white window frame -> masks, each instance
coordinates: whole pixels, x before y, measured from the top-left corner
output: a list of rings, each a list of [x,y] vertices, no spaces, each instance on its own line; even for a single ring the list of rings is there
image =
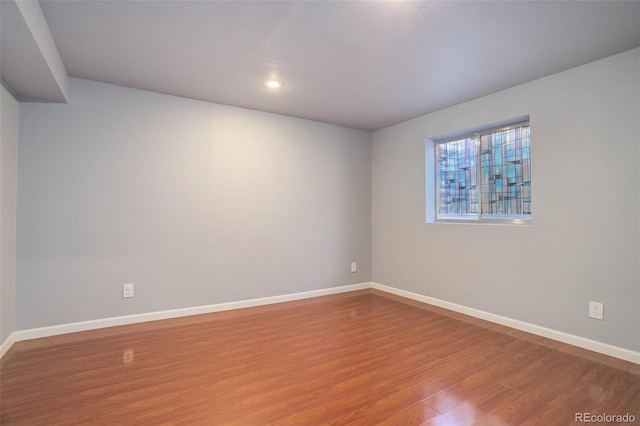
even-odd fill
[[[433,146],[432,163],[426,167],[432,167],[434,180],[432,190],[434,194],[433,207],[433,212],[427,215],[427,222],[448,223],[493,224],[526,225],[531,224],[533,214],[518,214],[514,215],[482,213],[482,193],[481,186],[482,168],[480,138],[485,135],[525,126],[530,126],[530,121],[528,117],[518,119],[497,125],[492,125],[469,131],[459,132],[452,136],[429,139]],[[467,138],[475,138],[477,145],[477,175],[476,180],[478,195],[478,213],[474,213],[458,215],[448,214],[444,215],[440,214],[440,168],[438,164],[438,145],[449,142],[460,140]],[[532,195],[532,179],[530,170],[530,195]],[[429,185],[429,178],[426,183]]]

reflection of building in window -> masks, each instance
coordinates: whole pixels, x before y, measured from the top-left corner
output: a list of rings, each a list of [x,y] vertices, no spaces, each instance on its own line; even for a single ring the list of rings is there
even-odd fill
[[[476,137],[462,139],[445,143],[439,143],[437,147],[438,153],[439,183],[439,200],[440,214],[449,214],[460,215],[473,213],[478,214],[477,162],[478,158]]]
[[[462,136],[452,139],[436,142],[437,196],[437,219],[442,220],[529,221],[531,217],[531,180],[530,129],[528,121],[496,129],[492,129]]]

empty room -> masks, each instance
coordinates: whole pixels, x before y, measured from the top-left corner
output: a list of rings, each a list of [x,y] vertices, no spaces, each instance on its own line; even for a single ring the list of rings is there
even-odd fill
[[[0,425],[501,425],[640,424],[640,1],[380,1],[0,0],[0,250]]]

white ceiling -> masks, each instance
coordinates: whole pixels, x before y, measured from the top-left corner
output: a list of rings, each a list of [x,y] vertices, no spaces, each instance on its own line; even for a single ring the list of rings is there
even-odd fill
[[[560,2],[367,1],[259,1],[73,1],[41,1],[42,10],[69,75],[130,87],[266,111],[369,130],[374,130],[452,105],[640,46],[640,1]],[[263,87],[264,80],[271,76],[283,79],[285,86],[278,93]]]

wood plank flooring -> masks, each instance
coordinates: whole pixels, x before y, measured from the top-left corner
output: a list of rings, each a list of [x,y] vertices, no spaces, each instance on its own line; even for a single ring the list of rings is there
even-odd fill
[[[15,343],[2,360],[0,376],[0,422],[4,425],[338,425],[565,425],[575,423],[575,413],[634,415],[640,425],[640,369],[637,365],[433,307],[371,290],[254,308],[104,329]]]

